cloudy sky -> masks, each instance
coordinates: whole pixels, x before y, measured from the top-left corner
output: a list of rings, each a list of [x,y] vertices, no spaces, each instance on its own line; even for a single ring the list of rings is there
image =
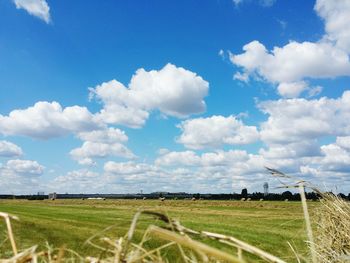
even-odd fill
[[[263,190],[262,184],[267,181],[272,188],[280,184],[266,173],[264,166],[272,167],[299,178],[303,178],[324,188],[349,193],[350,187],[350,0],[289,1],[279,0],[240,0],[166,1],[160,0],[140,1],[0,0],[0,193],[35,193],[39,191],[68,193],[115,193],[165,191],[175,191],[224,193],[239,192],[245,186],[249,192]]]

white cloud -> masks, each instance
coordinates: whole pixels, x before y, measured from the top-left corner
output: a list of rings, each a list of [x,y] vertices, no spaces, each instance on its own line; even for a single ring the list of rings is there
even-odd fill
[[[324,157],[320,160],[321,167],[319,167],[323,170],[329,171],[346,172],[350,172],[350,152],[334,144],[328,144],[330,145],[325,145],[321,146],[321,150],[324,154]]]
[[[204,167],[213,166],[223,166],[231,164],[237,162],[241,161],[245,161],[249,159],[247,152],[240,150],[229,150],[231,151],[226,151],[208,152],[201,155],[196,155],[198,154],[192,151],[173,152],[169,152],[160,156],[155,160],[155,164],[159,166],[178,166],[176,165],[185,166],[206,166]]]
[[[158,71],[156,70],[146,71],[143,69],[138,69],[132,78],[128,87],[126,87],[121,83],[115,80],[104,83],[90,90],[90,98],[95,97],[103,102],[104,106],[99,115],[106,123],[117,124],[122,124],[131,127],[142,127],[149,116],[149,112],[153,110],[158,110],[165,115],[182,118],[190,115],[204,112],[206,108],[204,98],[208,92],[209,84],[199,76],[192,72],[183,68],[174,66],[168,63],[165,67]]]
[[[344,50],[350,54],[350,29],[348,25],[350,24],[350,2],[346,0],[340,0],[336,1],[328,0],[317,0],[314,8],[318,15],[325,21],[325,27],[326,35],[323,37],[327,40],[335,43],[337,47]]]
[[[193,166],[197,166],[201,163],[201,159],[200,158],[195,152],[191,151],[184,151],[182,152],[169,152],[164,154],[158,158],[156,159],[155,163],[160,166],[175,166],[181,164],[179,165]]]
[[[158,169],[157,168],[151,165],[143,163],[127,162],[122,162],[120,163],[116,162],[110,161],[104,164],[104,171],[108,173],[112,173],[121,175],[134,174],[138,174],[147,172],[151,171],[155,171]]]
[[[350,64],[348,54],[342,50],[335,47],[329,43],[321,43],[303,42],[301,43],[293,41],[282,47],[274,47],[271,52],[267,51],[264,45],[257,41],[253,41],[243,47],[244,53],[238,55],[230,54],[230,59],[232,63],[244,69],[244,73],[236,73],[235,76],[240,76],[246,74],[257,76],[265,80],[274,84],[278,84],[278,90],[280,95],[289,97],[292,96],[298,96],[301,92],[307,88],[307,83],[303,80],[306,78],[330,78],[340,76],[350,76]]]
[[[86,141],[102,143],[109,143],[124,142],[128,141],[128,138],[124,131],[123,131],[119,129],[110,127],[111,128],[100,130],[96,130],[88,132],[82,132],[77,135],[81,140]]]
[[[48,102],[43,101],[35,103],[35,105],[26,109],[20,109],[14,110],[7,116],[0,115],[0,130],[3,135],[17,135],[26,136],[39,139],[47,139],[67,135],[70,133],[74,133],[94,130],[103,127],[103,125],[97,122],[93,114],[90,113],[87,108],[78,106],[67,107],[63,109],[59,103],[55,102],[50,103]]]
[[[342,137],[337,137],[336,140],[336,144],[339,146],[348,150],[350,150],[350,136],[346,136]]]
[[[30,14],[39,18],[43,20],[47,23],[49,23],[51,19],[50,18],[50,8],[48,4],[45,0],[12,0],[15,4],[17,9],[23,9],[27,11]]]
[[[91,194],[92,193],[106,193],[106,187],[107,183],[106,179],[103,175],[96,172],[85,169],[78,170],[68,171],[65,175],[62,175],[55,178],[46,185],[45,184],[45,189],[46,189],[52,192],[57,192],[62,193],[62,192]]]
[[[308,140],[304,140],[300,137],[300,141],[290,143],[278,144],[270,144],[268,149],[260,149],[259,154],[267,159],[281,159],[298,158],[310,156],[317,156],[321,154],[320,147],[317,141],[312,139]]]
[[[278,90],[278,92],[281,96],[289,98],[298,97],[307,87],[307,83],[304,81],[300,81],[298,82],[286,83],[284,82],[280,83],[277,88]]]
[[[110,156],[114,156],[126,158],[131,159],[136,157],[127,147],[120,143],[106,143],[86,141],[81,147],[71,150],[70,154],[74,160],[77,160],[80,164],[85,165],[91,165],[95,164],[93,160],[95,158],[105,158]]]
[[[282,144],[320,138],[324,136],[342,136],[350,134],[350,125],[348,121],[350,117],[350,91],[345,91],[341,97],[336,99],[332,99],[324,97],[319,99],[310,100],[302,99],[282,99],[275,101],[260,102],[259,107],[261,111],[269,115],[268,120],[262,123],[260,132],[261,138],[264,142],[269,144],[273,143]]]
[[[221,116],[213,116],[206,118],[199,118],[183,121],[178,127],[182,130],[182,134],[177,140],[178,143],[182,143],[188,148],[192,149],[215,148],[219,147],[225,144],[234,145],[240,145],[253,143],[259,139],[259,134],[255,126],[245,126],[242,121],[232,116],[227,117]]]
[[[17,157],[22,155],[23,153],[22,149],[18,146],[10,142],[6,141],[0,141],[0,157]]]
[[[99,175],[98,173],[85,169],[81,169],[79,170],[71,171],[69,172],[65,175],[56,177],[54,180],[54,182],[59,183],[66,183],[68,184],[87,181],[89,182],[92,179],[96,179]]]
[[[73,159],[77,161],[82,165],[86,165],[90,166],[95,164],[93,159],[98,158],[105,158],[110,156],[114,156],[126,158],[131,159],[136,157],[123,143],[127,142],[128,138],[124,131],[122,131],[119,129],[110,127],[105,129],[79,133],[77,137],[84,141],[85,141],[81,147],[73,149],[70,153]]]
[[[6,173],[11,174],[26,176],[31,175],[31,176],[36,175],[40,175],[42,174],[44,170],[44,166],[40,165],[37,161],[26,160],[14,159],[16,160],[11,160],[7,161],[6,165],[5,165],[0,168],[2,172],[6,171]]]
[[[41,165],[36,161],[15,159],[16,160],[9,160],[4,165],[0,164],[0,179],[1,177],[0,192],[3,194],[26,194],[35,192],[35,190],[40,184],[39,179],[42,175],[44,171],[45,167]]]
[[[350,45],[350,28],[347,26],[350,22],[350,6],[347,0],[338,1],[320,0],[316,2],[315,9],[325,22],[326,33],[320,41],[316,42],[301,42],[291,41],[283,47],[275,47],[269,52],[265,46],[256,40],[249,43],[243,46],[243,53],[236,55],[230,53],[230,59],[232,63],[241,68],[243,72],[235,72],[235,78],[246,82],[249,75],[257,79],[267,81],[278,86],[278,90],[279,94],[285,97],[296,97],[309,87],[305,79],[332,78],[340,76],[350,76],[350,63],[349,59]],[[311,92],[320,91],[318,89]]]

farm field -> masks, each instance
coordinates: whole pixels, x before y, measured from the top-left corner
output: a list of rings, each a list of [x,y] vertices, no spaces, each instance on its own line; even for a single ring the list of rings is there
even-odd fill
[[[295,257],[287,242],[291,243],[300,255],[306,255],[304,224],[301,205],[299,202],[271,202],[265,201],[261,202],[255,201],[248,202],[234,201],[212,201],[200,200],[195,202],[188,200],[167,200],[163,202],[156,200],[60,200],[51,201],[0,200],[0,211],[9,213],[19,217],[20,221],[13,222],[14,233],[19,247],[23,249],[38,244],[42,249],[46,242],[55,247],[60,247],[64,245],[68,248],[77,251],[84,256],[99,253],[96,249],[84,243],[90,237],[100,232],[107,227],[114,226],[102,235],[116,238],[125,235],[130,225],[132,217],[138,209],[143,208],[149,210],[165,212],[171,217],[178,219],[184,226],[197,230],[205,230],[234,236],[284,259],[288,262],[295,261]],[[149,216],[142,216],[137,227],[135,239],[140,239],[143,232],[149,224],[160,224]],[[0,228],[0,256],[5,256],[10,248],[7,241],[1,245],[6,236],[5,225],[1,221]],[[311,212],[317,203],[310,201],[309,205]],[[209,244],[222,247],[222,245],[208,239]]]

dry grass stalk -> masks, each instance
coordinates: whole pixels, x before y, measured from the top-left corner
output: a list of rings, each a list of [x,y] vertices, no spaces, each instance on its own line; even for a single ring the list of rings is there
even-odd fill
[[[323,263],[340,262],[350,262],[350,203],[330,193],[326,193],[322,195],[321,204],[322,204],[315,213],[316,236],[315,240],[315,244],[317,255],[317,262]]]
[[[18,251],[17,252],[17,248],[14,237],[11,225],[11,223],[10,219],[18,220],[18,217],[10,215],[9,214],[0,212],[0,217],[3,217],[5,221],[8,233],[8,235],[11,245],[14,255],[17,255]]]
[[[308,239],[308,243],[311,254],[311,261],[315,263],[333,263],[337,262],[342,263],[350,263],[350,203],[331,193],[323,193],[316,187],[311,184],[301,180],[300,180],[295,184],[286,184],[282,182],[284,188],[293,188],[298,187],[300,192],[301,201],[302,203]],[[307,201],[305,195],[305,186],[317,193],[320,197],[321,204],[315,212],[314,220],[315,231],[313,231],[311,224],[312,220],[310,218],[307,206]],[[277,170],[266,167],[266,168],[271,174],[280,178],[289,179],[293,180],[293,178]],[[300,257],[298,255],[297,258],[298,262],[301,262]],[[293,252],[296,254],[295,250],[292,248]],[[304,259],[305,263],[309,261]],[[314,233],[316,234],[314,239]]]
[[[305,222],[306,226],[306,230],[310,247],[310,251],[312,260],[313,263],[317,263],[316,251],[315,246],[313,235],[313,231],[311,226],[311,222],[308,210],[306,197],[305,194],[304,182],[299,182],[299,190],[302,204]]]
[[[149,229],[150,232],[160,238],[167,240],[172,241],[180,245],[193,249],[194,251],[198,251],[203,253],[211,257],[213,257],[217,259],[222,260],[225,262],[239,263],[243,263],[246,261],[241,260],[234,256],[215,248],[209,246],[200,242],[196,241],[192,239],[187,236],[183,236],[171,231],[160,228],[156,226],[150,226]]]
[[[202,231],[202,235],[207,237],[216,239],[223,243],[233,246],[239,249],[239,250],[243,250],[250,253],[255,255],[269,262],[280,263],[285,263],[285,261],[281,260],[281,259],[269,253],[249,244],[231,236],[226,236],[226,235]]]

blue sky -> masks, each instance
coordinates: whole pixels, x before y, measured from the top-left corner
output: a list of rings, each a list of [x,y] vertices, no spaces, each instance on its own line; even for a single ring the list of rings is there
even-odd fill
[[[245,186],[250,191],[262,191],[265,180],[273,187],[280,184],[266,173],[264,166],[273,167],[326,188],[346,192],[350,192],[350,92],[349,87],[350,65],[350,4],[346,0],[334,2],[329,0],[307,1],[257,0],[154,1],[95,1],[0,0],[0,193],[68,192],[73,193],[112,193],[165,191],[212,192],[238,192]]]

